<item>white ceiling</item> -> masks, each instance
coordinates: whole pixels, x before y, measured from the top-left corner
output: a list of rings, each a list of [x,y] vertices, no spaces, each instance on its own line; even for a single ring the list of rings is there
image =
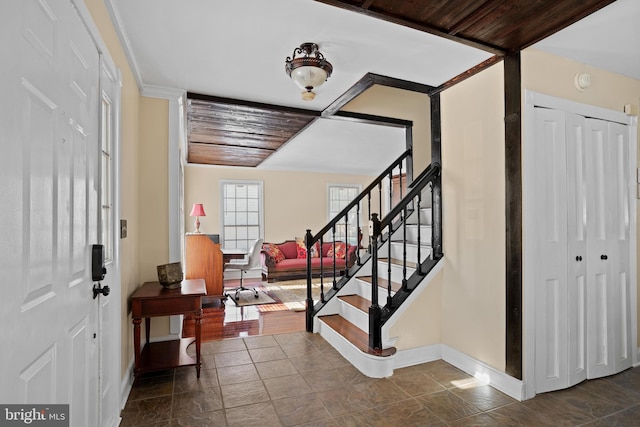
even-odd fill
[[[352,174],[361,175],[378,175],[406,150],[405,143],[405,132],[403,128],[368,124],[356,124],[348,121],[332,119],[318,119],[313,125],[313,132],[303,132],[297,136],[284,147],[266,159],[258,168],[274,170],[291,170],[293,161],[304,166],[295,169],[310,172],[339,172],[348,171]],[[323,136],[322,143],[318,144],[318,136]],[[384,153],[384,161],[381,162],[380,153]],[[371,164],[377,165],[376,169],[372,170]],[[359,141],[357,145],[348,141]],[[323,137],[330,134],[330,138]],[[362,135],[369,135],[364,139]]]
[[[617,1],[534,45],[535,48],[589,65],[640,80],[640,0],[618,0]]]
[[[429,85],[437,86],[489,58],[491,54],[422,32],[310,0],[105,0],[124,43],[139,84],[143,90],[153,87],[172,88],[210,95],[321,111],[369,72]],[[317,121],[273,155],[262,167],[266,169],[299,170],[377,175],[404,149],[404,135],[392,128],[382,131],[380,126],[364,125],[344,121],[323,119]],[[640,0],[618,0],[610,6],[536,45],[540,49],[606,69],[640,79]],[[301,100],[300,91],[284,72],[284,61],[302,42],[315,42],[334,68],[333,74],[324,85],[316,89],[317,97],[311,102]],[[335,158],[341,152],[362,159],[357,170]],[[376,149],[361,150],[362,144]]]

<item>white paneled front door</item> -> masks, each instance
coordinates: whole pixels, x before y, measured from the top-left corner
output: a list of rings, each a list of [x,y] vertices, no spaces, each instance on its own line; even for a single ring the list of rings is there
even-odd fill
[[[101,56],[100,93],[100,156],[101,160],[100,225],[101,242],[105,249],[105,267],[107,271],[101,285],[110,289],[109,297],[99,297],[99,349],[100,355],[99,366],[100,416],[102,421],[100,425],[106,427],[115,426],[119,423],[120,367],[120,303],[121,299],[119,267],[119,232],[117,211],[119,206],[117,179],[118,171],[119,123],[120,99],[120,84],[119,73],[107,59]]]
[[[4,347],[0,361],[2,382],[0,401],[4,403],[69,403],[71,426],[98,426],[98,306],[101,297],[93,299],[90,261],[91,245],[98,242],[99,147],[98,143],[99,57],[96,48],[71,2],[56,0],[5,0],[0,3],[2,76],[0,80],[0,140],[2,152],[0,156],[0,234],[3,240],[0,250],[2,281],[0,304]]]

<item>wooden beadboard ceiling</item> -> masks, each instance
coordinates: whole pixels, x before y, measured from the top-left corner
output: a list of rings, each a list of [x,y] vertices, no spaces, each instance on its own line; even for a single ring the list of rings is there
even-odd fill
[[[444,84],[439,90],[448,87],[494,63],[505,56],[523,49],[566,27],[616,0],[437,0],[429,1],[407,0],[353,0],[349,1],[327,0],[317,1],[440,36],[493,53],[494,58]],[[321,112],[245,102],[190,93],[188,97],[187,115],[188,125],[188,161],[192,163],[255,167],[311,123]]]
[[[316,112],[282,107],[245,103],[227,99],[188,93],[187,97],[188,145],[188,159],[190,163],[253,167],[257,166],[280,147],[308,125],[320,114]]]

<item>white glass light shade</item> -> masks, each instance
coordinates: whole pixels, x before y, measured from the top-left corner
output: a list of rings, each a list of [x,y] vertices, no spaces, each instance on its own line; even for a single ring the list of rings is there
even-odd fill
[[[321,86],[327,79],[327,72],[321,68],[310,66],[304,66],[293,69],[291,72],[291,79],[302,89],[315,88]]]

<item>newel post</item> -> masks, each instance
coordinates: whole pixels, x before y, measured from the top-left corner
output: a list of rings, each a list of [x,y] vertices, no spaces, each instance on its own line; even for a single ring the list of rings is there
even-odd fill
[[[381,330],[381,317],[382,311],[378,301],[378,239],[381,233],[380,226],[380,222],[376,213],[372,213],[369,225],[370,246],[372,253],[372,278],[371,301],[371,305],[369,309],[369,347],[373,349],[382,349]]]
[[[313,332],[313,310],[312,283],[311,265],[312,261],[311,256],[311,242],[313,238],[312,234],[310,229],[306,229],[305,242],[307,250],[307,270],[306,274],[307,282],[307,295],[305,307],[306,317],[306,328],[307,332]]]

